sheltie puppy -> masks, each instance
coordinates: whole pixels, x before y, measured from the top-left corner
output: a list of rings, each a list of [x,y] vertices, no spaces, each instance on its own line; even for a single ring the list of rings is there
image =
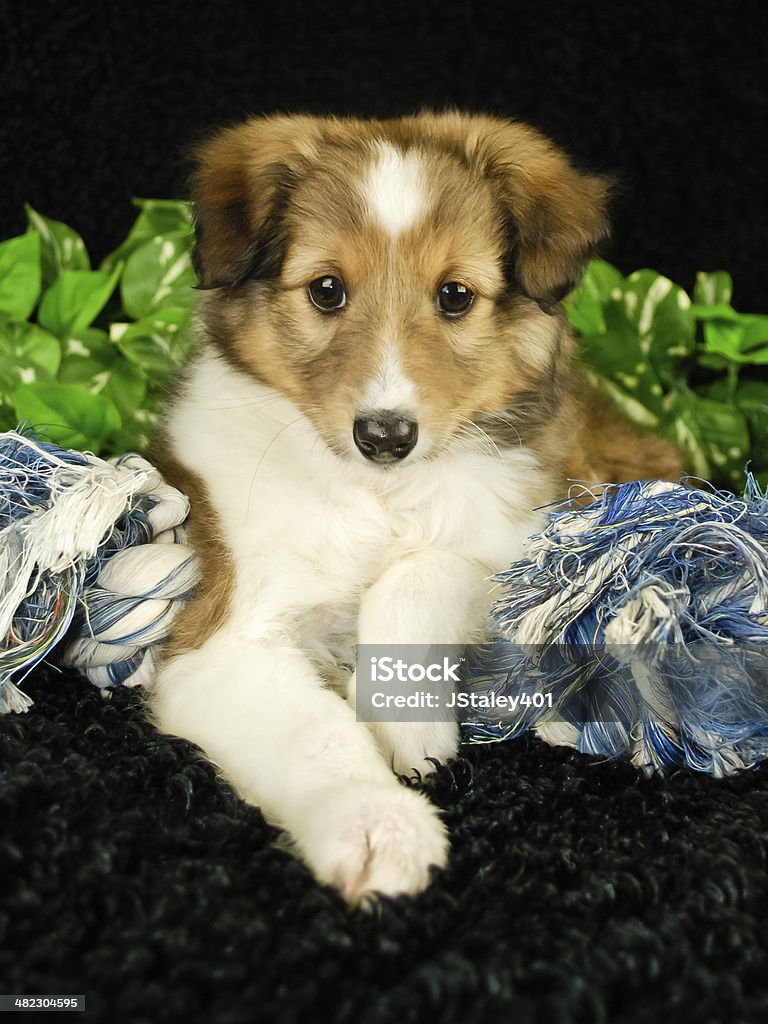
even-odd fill
[[[354,675],[343,674],[357,644],[462,644],[483,637],[493,576],[520,556],[525,538],[543,527],[542,507],[565,494],[568,478],[606,482],[678,474],[676,456],[662,441],[641,437],[604,407],[580,382],[575,343],[560,305],[606,232],[607,181],[578,171],[558,148],[523,123],[451,112],[380,121],[283,116],[256,118],[214,136],[199,149],[193,191],[196,214],[199,348],[169,409],[156,459],[192,500],[191,531],[203,565],[203,583],[180,617],[150,700],[158,728],[196,742],[243,796],[290,835],[296,851],[319,880],[334,886],[354,905],[371,893],[417,893],[446,861],[449,840],[436,810],[424,795],[401,784],[395,773],[426,772],[457,754],[459,737],[455,722],[365,723],[356,721]]]

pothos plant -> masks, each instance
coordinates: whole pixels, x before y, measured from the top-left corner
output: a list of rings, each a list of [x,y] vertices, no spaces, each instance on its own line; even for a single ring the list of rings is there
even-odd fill
[[[190,316],[195,276],[190,257],[193,239],[191,214],[187,203],[167,200],[135,200],[139,213],[126,239],[94,269],[82,238],[71,228],[27,207],[28,231],[0,244],[0,429],[6,430],[27,419],[58,443],[107,455],[148,446],[166,384],[183,362],[191,341]],[[595,260],[566,303],[567,315],[580,338],[590,381],[635,423],[668,436],[685,450],[689,470],[701,477],[739,489],[747,462],[765,485],[768,480],[768,388],[764,368],[768,363],[768,316],[736,312],[732,304],[732,282],[727,272],[698,273],[693,295],[653,270],[641,270],[626,277],[608,263]]]
[[[0,429],[9,429],[23,419],[44,428],[48,437],[61,445],[106,454],[146,448],[156,421],[161,395],[170,375],[182,364],[190,339],[189,321],[195,277],[190,258],[193,233],[189,205],[175,201],[137,200],[139,215],[125,240],[94,269],[83,241],[75,230],[27,207],[28,232],[0,244]]]
[[[669,437],[685,451],[688,470],[697,475],[737,489],[743,484],[746,463],[764,485],[768,479],[768,385],[765,368],[768,363],[768,316],[736,312],[732,304],[733,287],[730,275],[724,271],[697,274],[692,298],[683,288],[651,270],[641,270],[624,277],[606,262],[593,261],[580,285],[565,302],[569,317],[580,338],[589,378],[634,422]]]

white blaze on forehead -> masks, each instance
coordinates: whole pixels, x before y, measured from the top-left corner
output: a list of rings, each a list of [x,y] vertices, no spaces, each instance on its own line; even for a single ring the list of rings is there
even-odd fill
[[[361,411],[386,411],[416,414],[418,403],[417,390],[413,381],[406,375],[395,346],[389,345],[384,349],[376,376],[370,381],[361,403]]]
[[[362,188],[363,197],[371,214],[388,233],[394,238],[420,220],[426,214],[429,204],[428,191],[425,185],[422,165],[418,153],[412,150],[405,153],[400,152],[387,142],[377,142],[374,159]]]

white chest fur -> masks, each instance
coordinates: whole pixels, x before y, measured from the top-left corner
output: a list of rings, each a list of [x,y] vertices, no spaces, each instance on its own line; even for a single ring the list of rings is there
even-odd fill
[[[524,538],[540,527],[540,515],[531,510],[538,469],[535,458],[526,450],[498,453],[463,446],[436,458],[384,468],[339,457],[329,449],[307,417],[279,393],[260,384],[213,353],[205,353],[193,368],[185,389],[169,418],[168,431],[174,455],[203,479],[236,565],[236,604],[247,610],[251,626],[284,623],[320,606],[353,606],[359,596],[386,568],[414,551],[433,547],[464,556],[488,575],[505,567],[519,555]]]

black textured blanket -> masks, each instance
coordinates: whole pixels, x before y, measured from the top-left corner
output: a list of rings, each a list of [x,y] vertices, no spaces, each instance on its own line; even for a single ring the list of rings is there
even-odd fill
[[[5,768],[0,785],[0,975],[2,992],[85,994],[88,1018],[140,1022],[364,1021],[525,1022],[761,1021],[768,1018],[765,922],[768,909],[768,771],[723,781],[681,772],[664,781],[643,779],[629,765],[597,764],[562,748],[552,749],[535,739],[469,750],[466,760],[444,769],[429,787],[453,832],[453,857],[425,895],[384,903],[378,915],[349,911],[333,891],[317,886],[305,869],[288,855],[256,809],[243,805],[188,743],[158,736],[143,720],[139,693],[121,690],[106,702],[95,688],[80,679],[41,673],[30,689],[37,702],[27,715],[0,720],[0,757]]]

